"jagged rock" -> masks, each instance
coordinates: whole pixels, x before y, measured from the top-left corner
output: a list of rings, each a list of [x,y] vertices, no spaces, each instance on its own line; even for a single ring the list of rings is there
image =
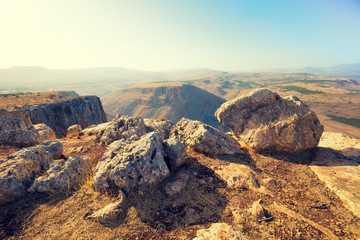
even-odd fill
[[[143,136],[138,140],[128,144],[122,139],[114,142],[110,145],[108,147],[102,158],[99,162],[95,170],[93,187],[101,191],[105,191],[112,187],[115,187],[125,192],[129,192],[133,189],[137,188],[144,189],[161,181],[169,175],[169,170],[164,159],[164,152],[161,137],[158,133],[152,132]]]
[[[220,154],[238,154],[242,152],[238,143],[232,138],[227,135],[223,132],[208,125],[200,122],[184,118],[182,118],[173,128],[171,131],[170,137],[176,137],[188,147],[192,148],[196,151],[213,155]]]
[[[242,164],[230,163],[229,165],[218,167],[215,171],[216,174],[227,183],[228,187],[232,188],[245,189],[251,189],[257,191],[260,187],[258,180],[254,171],[248,166]]]
[[[185,163],[185,159],[187,155],[186,151],[185,146],[180,140],[175,137],[174,137],[164,141],[164,151],[166,154],[168,163],[170,168],[173,169]]]
[[[91,215],[87,217],[89,220],[93,220],[99,222],[103,224],[110,223],[116,220],[121,212],[123,211],[124,201],[125,203],[126,197],[125,195],[121,190],[118,196],[119,200],[113,203],[109,204],[103,208],[95,212]]]
[[[57,161],[52,164],[46,174],[36,179],[32,185],[28,190],[28,192],[36,192],[53,193],[70,188],[79,184],[79,181],[84,180],[91,169],[90,159],[76,156],[71,157],[65,161],[63,160]]]
[[[260,198],[259,200],[254,202],[252,206],[249,210],[250,213],[255,217],[260,220],[266,218],[265,214],[265,210],[264,209],[261,205],[262,200]]]
[[[7,157],[0,160],[0,204],[2,204],[13,201],[14,199],[25,195],[26,191],[34,181],[36,176],[39,176],[42,172],[47,170],[53,159],[58,159],[62,153],[62,147],[61,143],[55,140],[44,142],[37,146],[23,149]]]
[[[86,136],[90,136],[92,135],[99,136],[98,138],[100,139],[102,135],[105,130],[112,122],[108,122],[104,123],[96,125],[91,125],[91,126],[84,129],[80,132]]]
[[[123,139],[127,139],[135,135],[139,136],[140,137],[147,133],[147,127],[146,127],[143,119],[138,117],[119,117],[121,118],[114,119],[104,131],[102,135],[100,140],[103,145],[106,146],[113,142],[117,140]]]
[[[71,137],[79,135],[79,134],[82,130],[82,129],[81,125],[77,124],[70,126],[67,130],[66,138],[67,137]]]
[[[24,121],[20,118],[13,118],[6,116],[0,116],[0,131],[3,130],[26,130],[28,129]]]
[[[40,143],[40,135],[34,130],[4,130],[0,131],[0,145],[7,145],[21,147],[26,147],[33,146]]]
[[[170,197],[171,197],[178,194],[185,188],[189,178],[190,177],[186,174],[182,173],[175,177],[175,179],[171,182],[167,184],[164,188],[165,193]]]
[[[170,133],[172,126],[173,128],[173,124],[171,121],[165,120],[146,119],[144,119],[144,122],[147,128],[147,132],[151,132],[154,131],[159,132],[162,137],[163,140],[165,140],[169,138]]]
[[[235,229],[229,225],[225,223],[214,223],[207,229],[201,229],[197,231],[197,237],[193,238],[193,240],[244,240],[249,240],[249,238],[243,235],[239,229]]]
[[[68,155],[72,155],[78,153],[86,153],[89,149],[89,148],[84,146],[80,146],[78,147],[74,147],[68,148],[65,152],[64,150],[64,154]]]
[[[54,130],[57,138],[61,138],[65,136],[69,126],[76,124],[80,124],[84,128],[90,125],[102,123],[107,121],[106,116],[99,98],[95,96],[87,96],[83,97],[74,97],[51,103],[47,103],[25,106],[18,108],[16,108],[12,111],[0,112],[0,115],[5,115],[18,116],[27,121],[29,125],[34,124],[44,123]]]
[[[310,111],[307,106],[294,96],[290,96],[283,99],[277,94],[265,89],[253,91],[247,95],[229,101],[225,103],[216,111],[215,115],[221,123],[230,129],[251,147],[257,151],[278,152],[285,152],[297,154],[309,149],[315,148],[318,144],[323,131],[323,127],[314,112]]]
[[[22,127],[19,128],[24,130],[29,129],[31,129],[33,124],[32,124],[29,113],[27,112],[20,111],[18,110],[22,108],[15,107],[14,110],[8,111],[10,110],[0,109],[0,116],[5,116],[10,118],[21,119],[22,119],[26,127],[26,129],[22,129],[24,128]]]
[[[37,124],[33,125],[34,129],[39,133],[40,137],[40,142],[51,140],[57,139],[56,138],[54,131],[49,127],[46,124],[42,123],[41,124]]]

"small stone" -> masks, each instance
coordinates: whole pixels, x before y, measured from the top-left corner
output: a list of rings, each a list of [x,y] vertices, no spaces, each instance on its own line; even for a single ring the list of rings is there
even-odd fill
[[[180,193],[186,186],[189,177],[187,174],[181,173],[175,178],[173,182],[167,184],[164,189],[166,194],[170,197],[171,197]]]

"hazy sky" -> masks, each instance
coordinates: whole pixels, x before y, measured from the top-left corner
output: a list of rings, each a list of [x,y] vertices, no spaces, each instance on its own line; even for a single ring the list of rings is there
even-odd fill
[[[35,0],[0,0],[0,68],[15,66],[43,66],[49,68],[70,68],[119,66],[144,70],[167,70],[206,67],[222,70],[248,70],[274,68],[294,68],[310,66],[320,67],[346,63],[360,62],[360,0],[191,0]]]

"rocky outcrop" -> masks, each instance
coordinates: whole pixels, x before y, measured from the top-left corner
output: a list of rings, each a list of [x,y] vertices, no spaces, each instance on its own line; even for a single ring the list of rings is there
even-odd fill
[[[168,139],[170,134],[171,128],[173,127],[173,123],[171,121],[165,120],[148,119],[144,119],[144,123],[147,128],[147,132],[151,132],[154,131],[160,133],[161,136],[163,140]]]
[[[127,143],[122,139],[114,142],[108,146],[106,151],[97,166],[94,175],[93,187],[98,190],[102,191],[106,191],[114,188],[128,193],[135,189],[145,189],[150,186],[158,183],[169,175],[169,170],[164,159],[164,152],[160,134],[153,132],[143,136],[138,140],[131,140]]]
[[[227,127],[249,145],[257,151],[276,152],[286,152],[296,154],[314,148],[318,145],[323,129],[315,113],[309,110],[309,108],[296,97],[290,96],[283,99],[277,94],[265,89],[254,91],[245,96],[240,97],[229,101],[225,103],[216,111],[215,115],[221,123]]]
[[[25,123],[22,119],[17,118],[13,118],[5,116],[0,116],[0,145],[7,145],[21,147],[26,147],[35,145],[40,143],[40,137],[36,130],[31,129],[29,131]]]
[[[170,168],[173,169],[185,163],[185,159],[187,155],[186,151],[185,146],[180,140],[175,137],[165,140],[163,146],[164,146],[164,150],[166,154],[166,159]]]
[[[227,135],[223,132],[208,125],[200,122],[187,119],[183,118],[175,125],[171,131],[170,137],[175,137],[177,138],[188,147],[192,148],[199,152],[208,154],[212,155],[223,154],[237,154],[242,153],[239,144],[232,138]]]
[[[34,129],[39,133],[40,137],[40,142],[51,140],[52,140],[56,139],[55,132],[49,127],[45,124],[41,123],[42,124],[37,124],[33,125]]]
[[[340,152],[346,156],[349,157],[355,157],[360,158],[360,139],[351,137],[341,133],[328,132],[324,132],[321,138],[318,146],[321,147],[331,148]]]
[[[147,133],[147,128],[145,124],[143,119],[138,117],[119,117],[121,118],[114,119],[106,128],[103,132],[100,139],[101,143],[105,146],[106,146],[113,142],[117,140],[123,139],[125,140],[135,136],[140,137]]]
[[[36,192],[53,193],[64,190],[70,189],[80,184],[89,174],[91,170],[91,166],[90,159],[76,156],[75,156],[65,160],[58,160],[51,164],[50,169],[42,176],[36,179],[27,192]]]
[[[69,99],[65,99],[57,102],[40,104],[25,106],[9,111],[0,112],[0,115],[14,116],[18,116],[27,121],[27,125],[43,123],[53,129],[58,139],[65,136],[69,126],[76,124],[80,124],[84,128],[90,125],[106,122],[106,116],[99,98],[95,96],[86,96],[84,97],[74,97]]]
[[[77,124],[70,126],[67,130],[66,137],[69,137],[67,138],[71,137],[79,135],[79,134],[82,130],[82,129],[81,125]]]
[[[49,168],[51,161],[59,158],[62,152],[62,145],[57,141],[53,140],[51,141],[45,142],[37,146],[26,148],[0,160],[0,204],[3,204],[12,201],[17,198],[25,195],[27,189],[28,189],[38,175],[39,176],[43,171]]]
[[[170,82],[165,83],[155,83],[126,88],[109,94],[102,99],[106,111],[114,116],[118,114],[145,118],[169,120],[176,123],[183,117],[203,122],[217,128],[223,127],[221,125],[214,116],[216,110],[225,100],[205,90],[189,84]]]

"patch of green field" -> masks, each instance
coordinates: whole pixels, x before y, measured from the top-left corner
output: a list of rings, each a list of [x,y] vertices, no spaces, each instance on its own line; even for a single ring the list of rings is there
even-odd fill
[[[286,92],[289,91],[294,91],[304,94],[322,94],[325,92],[319,91],[314,91],[301,87],[295,86],[289,85],[291,86],[285,86],[281,88]]]
[[[339,116],[333,115],[326,115],[329,117],[333,120],[336,121],[350,125],[360,128],[360,119],[356,118],[347,118]]]
[[[250,88],[250,89],[255,88],[251,85],[255,83],[253,82],[247,82],[238,80],[234,80],[238,85],[239,87]]]

